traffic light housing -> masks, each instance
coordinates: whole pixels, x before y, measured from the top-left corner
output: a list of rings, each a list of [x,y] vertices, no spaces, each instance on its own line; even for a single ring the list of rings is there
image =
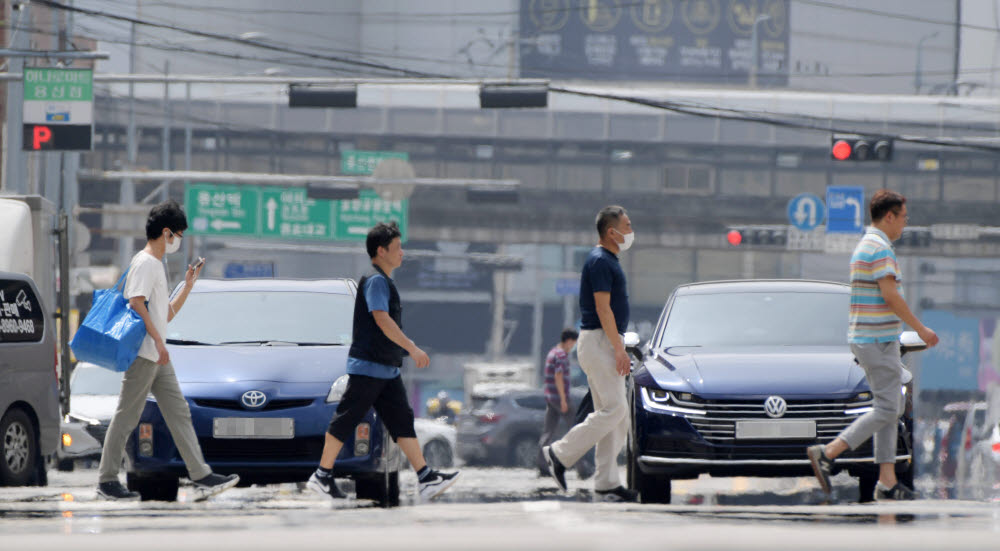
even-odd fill
[[[894,141],[891,137],[874,135],[844,134],[834,134],[831,138],[831,158],[838,161],[890,161],[893,155]]]
[[[353,85],[326,87],[321,87],[293,85],[289,87],[288,93],[289,99],[289,107],[294,108],[357,108],[357,87]]]
[[[787,244],[787,227],[781,226],[732,226],[728,227],[726,232],[727,240],[731,246],[737,247],[756,246],[770,246],[785,247]]]

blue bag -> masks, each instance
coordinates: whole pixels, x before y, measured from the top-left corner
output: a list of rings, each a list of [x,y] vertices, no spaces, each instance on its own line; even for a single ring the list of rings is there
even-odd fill
[[[125,372],[136,359],[140,347],[147,334],[145,324],[141,317],[128,306],[128,301],[124,298],[122,286],[128,273],[127,269],[112,289],[94,291],[92,306],[86,317],[77,330],[70,344],[71,349],[78,360],[92,363],[105,368],[120,372]]]

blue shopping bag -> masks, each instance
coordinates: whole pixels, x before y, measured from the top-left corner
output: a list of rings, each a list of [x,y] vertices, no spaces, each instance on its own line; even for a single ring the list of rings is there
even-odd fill
[[[124,298],[122,287],[128,273],[127,269],[112,289],[94,291],[92,307],[76,332],[70,346],[77,360],[89,362],[119,372],[127,371],[136,358],[140,347],[147,333],[144,322],[138,314],[128,306],[128,301]]]

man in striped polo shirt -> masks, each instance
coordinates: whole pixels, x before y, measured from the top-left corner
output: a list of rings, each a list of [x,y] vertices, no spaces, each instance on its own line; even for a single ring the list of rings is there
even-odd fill
[[[874,397],[874,409],[857,419],[829,444],[810,446],[807,453],[816,476],[825,492],[830,493],[830,475],[835,459],[849,448],[855,449],[874,435],[874,460],[879,466],[879,480],[874,497],[879,501],[906,500],[914,499],[912,490],[899,483],[895,474],[895,467],[898,418],[904,407],[901,389],[904,368],[900,356],[899,340],[903,322],[913,328],[928,346],[937,345],[938,338],[935,332],[923,325],[910,310],[902,294],[902,278],[891,242],[900,238],[908,218],[905,196],[883,188],[874,194],[870,203],[871,224],[855,249],[851,259],[850,273],[851,293],[848,340],[851,349],[864,371]]]

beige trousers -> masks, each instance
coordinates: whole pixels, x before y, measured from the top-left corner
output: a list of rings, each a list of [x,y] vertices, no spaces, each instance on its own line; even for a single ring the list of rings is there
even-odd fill
[[[596,445],[594,488],[599,491],[609,490],[622,486],[617,463],[617,457],[625,443],[629,424],[628,410],[624,377],[617,374],[613,348],[604,331],[598,329],[581,331],[577,345],[578,355],[581,367],[587,377],[594,404],[595,411],[558,441],[552,444],[552,450],[561,463],[568,468],[577,462],[588,450]]]

